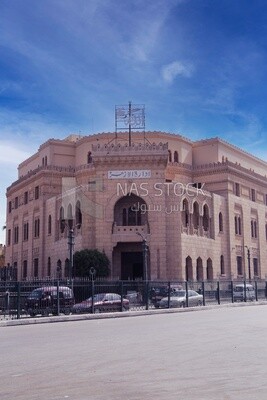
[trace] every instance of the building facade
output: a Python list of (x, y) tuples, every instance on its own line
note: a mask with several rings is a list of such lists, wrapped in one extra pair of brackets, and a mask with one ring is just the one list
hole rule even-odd
[[(75, 250), (89, 248), (104, 251), (111, 261), (111, 277), (118, 279), (143, 279), (146, 273), (149, 280), (198, 280), (259, 278), (265, 279), (267, 275), (267, 163), (240, 149), (218, 138), (194, 142), (179, 135), (161, 132), (133, 133), (130, 147), (127, 132), (113, 133), (102, 133), (84, 137), (72, 135), (63, 140), (50, 139), (39, 147), (38, 152), (20, 164), (18, 170), (18, 179), (7, 190), (6, 264), (17, 267), (19, 280), (32, 277), (67, 276), (70, 272), (70, 253), (68, 247), (68, 233), (70, 228), (74, 230)], [(142, 244), (145, 238), (148, 245), (148, 255), (147, 272), (144, 268)]]

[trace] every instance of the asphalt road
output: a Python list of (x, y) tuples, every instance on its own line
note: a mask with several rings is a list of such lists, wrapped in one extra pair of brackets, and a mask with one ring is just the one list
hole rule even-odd
[(230, 400), (234, 399), (267, 400), (267, 306), (254, 306), (252, 307), (220, 308), (195, 312), (134, 317), (20, 326), (0, 328), (0, 365), (1, 369), (0, 386), (0, 400), (6, 400), (142, 400), (150, 399), (171, 400)]

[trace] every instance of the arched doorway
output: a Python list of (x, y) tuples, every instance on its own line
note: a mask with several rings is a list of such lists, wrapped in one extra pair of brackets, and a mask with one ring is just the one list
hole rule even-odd
[(192, 258), (189, 256), (186, 257), (185, 275), (186, 281), (192, 281), (193, 279), (193, 273)]
[(212, 261), (209, 257), (207, 261), (207, 280), (213, 280), (213, 270)]
[(203, 262), (201, 257), (198, 257), (197, 260), (196, 273), (196, 277), (197, 281), (202, 281), (204, 280), (203, 267)]

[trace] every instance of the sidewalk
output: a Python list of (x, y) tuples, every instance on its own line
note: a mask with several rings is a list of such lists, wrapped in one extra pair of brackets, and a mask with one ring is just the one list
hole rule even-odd
[(42, 316), (33, 318), (29, 317), (23, 317), (20, 319), (13, 319), (9, 317), (2, 316), (0, 320), (0, 327), (6, 327), (22, 325), (30, 325), (47, 323), (66, 322), (74, 321), (103, 319), (112, 318), (116, 318), (133, 317), (142, 316), (171, 313), (175, 313), (192, 312), (203, 311), (207, 310), (234, 307), (248, 307), (262, 305), (267, 305), (267, 300), (261, 300), (257, 302), (244, 302), (219, 304), (197, 307), (180, 308), (160, 309), (136, 310), (125, 312), (119, 312), (96, 314), (77, 314), (55, 316), (43, 317)]

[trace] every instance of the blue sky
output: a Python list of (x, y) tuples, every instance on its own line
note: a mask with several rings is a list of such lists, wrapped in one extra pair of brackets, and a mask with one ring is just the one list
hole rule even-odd
[[(204, 138), (218, 136), (266, 160), (267, 100), (267, 4), (265, 0), (51, 0), (0, 0), (0, 167), (2, 171), (0, 193), (0, 225), (5, 224), (5, 189), (17, 176), (17, 164), (38, 149), (39, 145), (51, 137), (62, 138), (73, 132), (85, 134), (114, 130), (114, 108), (115, 104), (140, 103), (146, 105), (146, 129), (180, 133), (194, 140)], [(0, 232), (0, 243), (4, 241), (4, 233)]]

